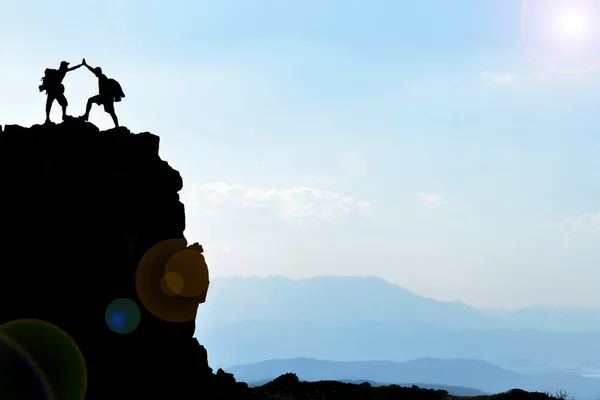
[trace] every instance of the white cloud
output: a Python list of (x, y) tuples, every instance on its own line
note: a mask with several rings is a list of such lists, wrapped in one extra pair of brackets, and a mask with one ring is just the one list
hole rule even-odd
[(591, 213), (587, 213), (574, 218), (570, 218), (556, 224), (556, 225), (561, 226), (579, 227), (592, 229), (595, 232), (600, 232), (600, 212), (595, 214)]
[(228, 203), (244, 207), (272, 209), (283, 219), (287, 221), (318, 220), (327, 220), (347, 214), (354, 213), (364, 214), (370, 211), (370, 204), (335, 192), (301, 186), (285, 189), (272, 189), (256, 188), (222, 182), (213, 182), (211, 183), (193, 185), (193, 203), (195, 207), (216, 206)]
[(417, 196), (424, 204), (429, 205), (437, 205), (441, 204), (445, 202), (442, 197), (439, 193), (428, 193), (419, 192), (415, 193), (416, 198)]
[(480, 76), (486, 79), (495, 84), (506, 84), (514, 82), (516, 78), (514, 74), (506, 73), (494, 73), (486, 71), (480, 72)]

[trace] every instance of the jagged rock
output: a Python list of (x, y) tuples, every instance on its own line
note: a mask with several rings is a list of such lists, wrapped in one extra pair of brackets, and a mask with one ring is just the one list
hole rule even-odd
[(306, 382), (299, 381), (295, 374), (285, 374), (274, 380), (259, 387), (253, 388), (257, 399), (277, 399), (281, 398), (305, 400), (318, 399), (329, 399), (333, 400), (352, 399), (362, 400), (381, 399), (439, 400), (448, 398), (448, 392), (441, 390), (422, 389), (415, 386), (410, 388), (393, 385), (389, 386), (373, 387), (369, 384), (355, 384), (332, 381)]
[(214, 384), (216, 395), (218, 399), (231, 399), (250, 400), (254, 400), (255, 398), (253, 394), (249, 389), (247, 383), (243, 382), (236, 382), (233, 374), (227, 373), (223, 370), (219, 368), (215, 376), (215, 382)]
[(223, 369), (219, 368), (216, 374), (216, 381), (223, 386), (230, 385), (234, 383), (235, 383), (235, 379), (233, 375), (234, 374), (226, 373)]
[(92, 124), (73, 117), (60, 124), (35, 125), (29, 128), (8, 124), (0, 135), (0, 181), (3, 187), (0, 198), (1, 268), (3, 287), (1, 294), (0, 323), (23, 318), (33, 318), (51, 322), (66, 331), (78, 344), (87, 362), (88, 374), (88, 399), (148, 398), (152, 397), (173, 398), (207, 398), (213, 384), (212, 370), (208, 367), (206, 350), (193, 338), (194, 322), (170, 323), (156, 318), (140, 305), (141, 321), (135, 332), (123, 335), (112, 332), (105, 323), (105, 309), (116, 298), (128, 298), (138, 302), (134, 279), (138, 262), (150, 247), (163, 240), (183, 237), (186, 216), (178, 194), (183, 184), (180, 174), (158, 156), (159, 138), (149, 133), (133, 134), (125, 127), (102, 131)]
[[(416, 386), (406, 387), (398, 385), (380, 386), (373, 387), (369, 383), (355, 384), (332, 381), (307, 382), (299, 380), (295, 374), (289, 373), (283, 375), (268, 383), (251, 389), (256, 399), (333, 400), (355, 399), (360, 400), (389, 400), (393, 399), (416, 400), (463, 400), (467, 398), (449, 395), (446, 390), (426, 389)], [(543, 393), (533, 392), (528, 392), (518, 389), (514, 389), (504, 393), (476, 396), (480, 400), (558, 400), (557, 398)]]
[(546, 393), (536, 392), (528, 392), (518, 388), (514, 388), (505, 392), (493, 395), (493, 400), (552, 400), (556, 398)]

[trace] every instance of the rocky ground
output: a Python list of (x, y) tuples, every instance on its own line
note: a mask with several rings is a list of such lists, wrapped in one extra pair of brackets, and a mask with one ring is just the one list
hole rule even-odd
[(458, 397), (449, 395), (447, 391), (441, 390), (424, 389), (416, 387), (402, 387), (397, 385), (374, 387), (367, 383), (361, 384), (352, 384), (333, 381), (309, 382), (300, 382), (295, 374), (286, 374), (264, 385), (251, 389), (247, 398), (257, 399), (284, 400), (343, 400), (347, 399), (366, 400), (389, 400), (396, 399), (419, 400), (454, 400), (467, 399), (490, 400), (556, 400), (556, 398), (543, 393), (533, 393), (516, 389), (500, 394), (471, 397)]

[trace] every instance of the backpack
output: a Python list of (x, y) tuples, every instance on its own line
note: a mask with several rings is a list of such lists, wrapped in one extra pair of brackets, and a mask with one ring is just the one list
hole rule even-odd
[(108, 80), (108, 85), (110, 89), (110, 94), (114, 99), (115, 102), (120, 102), (123, 97), (124, 99), (125, 95), (119, 82), (112, 78)]
[(44, 77), (41, 78), (42, 82), (42, 86), (47, 90), (49, 88), (57, 87), (59, 82), (58, 81), (58, 70), (49, 68), (48, 67), (45, 71)]

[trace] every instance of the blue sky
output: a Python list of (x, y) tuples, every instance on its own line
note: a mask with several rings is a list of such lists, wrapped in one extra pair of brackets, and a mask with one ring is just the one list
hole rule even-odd
[[(161, 154), (184, 178), (182, 197), (188, 213), (187, 240), (204, 244), (212, 276), (246, 275), (304, 277), (319, 275), (377, 275), (424, 296), (488, 307), (516, 307), (536, 304), (600, 306), (600, 255), (600, 199), (597, 121), (599, 70), (577, 75), (558, 74), (540, 64), (522, 42), (521, 0), (396, 1), (180, 1), (67, 1), (53, 3), (42, 1), (2, 2), (3, 18), (0, 32), (6, 39), (0, 46), (0, 124), (29, 125), (44, 121), (44, 96), (36, 91), (43, 69), (64, 59), (76, 64), (83, 57), (120, 82), (128, 96), (116, 107), (121, 123), (135, 132), (150, 131), (161, 136)], [(65, 81), (71, 114), (82, 115), (87, 98), (96, 90), (95, 78), (84, 69), (70, 73)], [(573, 56), (565, 42), (542, 41), (530, 42), (555, 59), (560, 49), (570, 67), (600, 64), (593, 46), (587, 45), (584, 59)], [(528, 27), (542, 26), (542, 15), (565, 2), (529, 1)], [(90, 120), (103, 129), (110, 128), (110, 117), (95, 107)], [(57, 106), (52, 115), (56, 121), (61, 114)]]

